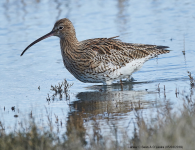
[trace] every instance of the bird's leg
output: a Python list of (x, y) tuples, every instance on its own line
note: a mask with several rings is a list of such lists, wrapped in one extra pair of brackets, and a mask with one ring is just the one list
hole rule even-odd
[(123, 91), (123, 84), (121, 79), (120, 79), (121, 91)]

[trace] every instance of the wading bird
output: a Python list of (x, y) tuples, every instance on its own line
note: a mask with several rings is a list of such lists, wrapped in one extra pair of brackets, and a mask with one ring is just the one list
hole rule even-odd
[(79, 42), (76, 37), (76, 33), (74, 27), (72, 23), (69, 19), (65, 18), (64, 19), (58, 20), (55, 24), (51, 32), (43, 36), (32, 43), (22, 52), (21, 57), (25, 51), (33, 45), (42, 40), (51, 36), (58, 36), (60, 39), (61, 52), (64, 64), (66, 68), (74, 77), (83, 82), (94, 83), (101, 83), (109, 85), (116, 80), (120, 80), (126, 78), (128, 79), (132, 73), (140, 69), (145, 62), (150, 59), (158, 55), (171, 52), (168, 50), (166, 50), (167, 46), (158, 46), (154, 45), (140, 44), (128, 43), (122, 42), (115, 37), (107, 38), (98, 38), (85, 40)]

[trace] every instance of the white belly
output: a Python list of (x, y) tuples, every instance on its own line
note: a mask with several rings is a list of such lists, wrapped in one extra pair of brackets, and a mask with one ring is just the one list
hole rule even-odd
[(110, 63), (105, 64), (102, 62), (98, 67), (93, 70), (88, 69), (87, 71), (86, 69), (86, 73), (82, 74), (81, 75), (78, 71), (77, 74), (73, 74), (77, 79), (83, 82), (94, 83), (102, 83), (107, 85), (111, 85), (113, 81), (119, 80), (122, 79), (129, 78), (133, 72), (138, 71), (147, 60), (151, 58), (151, 56), (148, 56), (148, 57), (137, 59), (134, 60), (128, 63), (124, 66), (120, 68), (120, 67), (115, 65), (110, 62)]
[(140, 70), (143, 65), (150, 57), (146, 57), (146, 58), (137, 59), (132, 61), (128, 63), (124, 66), (118, 69), (113, 72), (106, 72), (104, 76), (108, 76), (105, 81), (104, 84), (110, 85), (110, 83), (111, 85), (113, 81), (122, 79), (126, 78), (130, 78), (128, 77), (134, 72)]

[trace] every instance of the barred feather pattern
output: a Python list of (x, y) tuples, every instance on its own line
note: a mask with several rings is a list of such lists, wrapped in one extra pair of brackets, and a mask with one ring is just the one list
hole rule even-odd
[[(165, 49), (169, 48), (166, 46), (158, 46), (154, 45), (140, 44), (128, 43), (122, 42), (115, 37), (107, 38), (100, 38), (90, 39), (79, 42), (76, 37), (76, 33), (72, 23), (67, 19), (61, 19), (59, 23), (64, 23), (69, 30), (64, 30), (64, 36), (60, 37), (61, 52), (62, 54), (64, 64), (68, 71), (73, 75), (79, 80), (83, 82), (98, 83), (111, 84), (114, 80), (126, 78), (136, 71), (139, 70), (146, 61), (161, 54), (169, 53), (170, 51)], [(57, 21), (54, 27), (58, 25)]]

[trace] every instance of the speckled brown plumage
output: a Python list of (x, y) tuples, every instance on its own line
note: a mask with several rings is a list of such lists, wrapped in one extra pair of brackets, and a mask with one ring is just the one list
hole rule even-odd
[(79, 42), (76, 37), (76, 33), (73, 25), (69, 19), (65, 18), (56, 22), (52, 31), (44, 36), (40, 38), (31, 44), (25, 49), (21, 55), (25, 52), (28, 48), (41, 40), (53, 35), (60, 37), (60, 43), (63, 60), (65, 66), (71, 74), (72, 74), (79, 80), (83, 82), (102, 83), (107, 84), (111, 84), (113, 80), (125, 78), (131, 75), (135, 71), (139, 69), (143, 64), (147, 60), (161, 54), (169, 53), (169, 50), (166, 50), (167, 46), (161, 46), (141, 44), (127, 43), (122, 42), (115, 37), (107, 38), (100, 38), (90, 39)]

